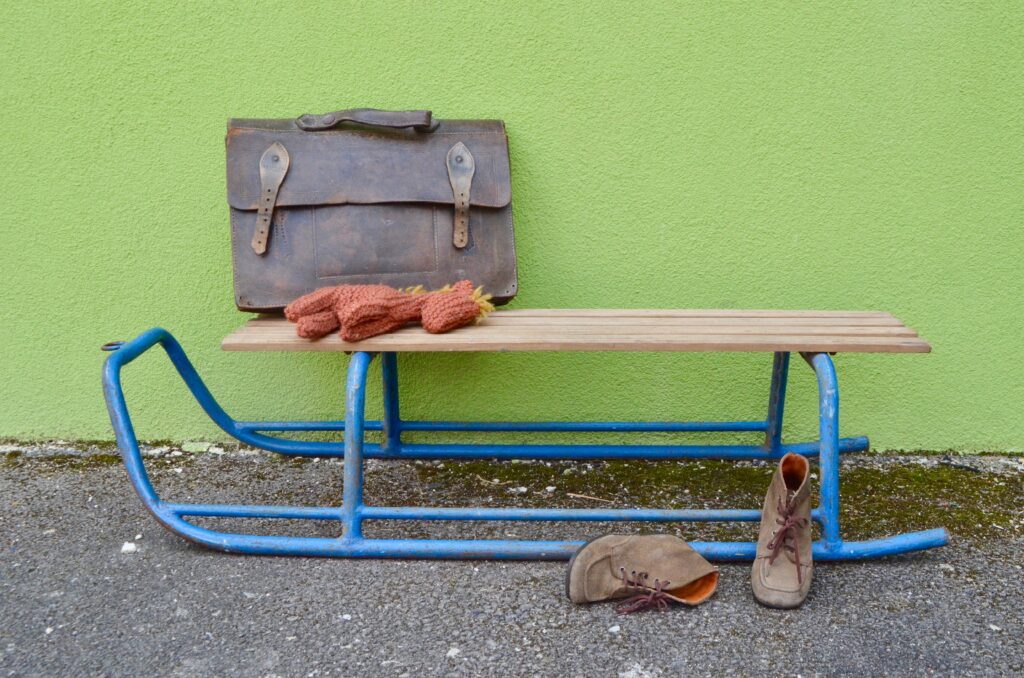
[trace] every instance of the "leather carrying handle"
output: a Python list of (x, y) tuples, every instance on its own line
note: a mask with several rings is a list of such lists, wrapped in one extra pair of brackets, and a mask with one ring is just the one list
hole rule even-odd
[(432, 119), (432, 112), (428, 110), (396, 111), (389, 111), (365, 108), (336, 111), (320, 115), (306, 114), (299, 117), (296, 121), (299, 128), (308, 131), (319, 131), (331, 129), (339, 124), (347, 122), (370, 126), (399, 129), (404, 128), (411, 128), (417, 131), (428, 132), (435, 130), (438, 123)]

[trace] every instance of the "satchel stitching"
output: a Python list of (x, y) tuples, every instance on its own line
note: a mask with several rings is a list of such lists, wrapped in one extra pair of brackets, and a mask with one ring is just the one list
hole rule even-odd
[(310, 207), (312, 222), (313, 260), (313, 272), (314, 278), (318, 280), (321, 279), (319, 275), (319, 248), (318, 244), (319, 238), (318, 217), (316, 208)]
[(240, 299), (238, 293), (238, 268), (237, 255), (235, 245), (237, 241), (236, 216), (237, 210), (232, 209), (230, 217), (232, 250), (232, 268), (233, 284), (236, 306), (240, 305)]
[[(390, 204), (405, 203), (424, 203), (434, 205), (455, 203), (441, 202), (421, 199), (404, 201), (388, 200), (382, 200), (371, 202), (356, 202), (348, 201), (336, 203), (322, 203), (330, 205), (343, 205), (347, 204), (358, 205)], [(313, 203), (319, 203), (327, 199), (321, 191), (292, 191), (291, 195), (302, 198)], [(259, 198), (259, 194), (242, 193), (238, 196), (241, 201), (250, 202)], [(474, 206), (495, 209), (500, 209), (511, 203), (511, 199), (503, 205), (483, 204), (478, 203)], [(245, 211), (257, 211), (258, 208), (233, 208)], [(303, 205), (297, 205), (287, 204), (279, 207), (298, 207)]]
[[(513, 264), (512, 272), (514, 280), (518, 281), (517, 264), (517, 259), (516, 255), (514, 230), (512, 216), (512, 207), (510, 202), (507, 206), (506, 223), (508, 228), (510, 239)], [(511, 294), (514, 290), (507, 287), (504, 292), (506, 294)]]
[[(322, 134), (328, 130), (309, 131), (298, 129), (285, 129), (273, 127), (250, 125), (235, 125), (230, 128), (235, 129), (265, 131), (275, 132), (285, 134), (308, 134), (313, 133)], [(439, 131), (429, 132), (430, 136), (448, 136), (452, 135), (473, 136), (496, 136), (502, 133), (497, 131), (484, 131), (476, 129), (472, 131), (460, 131), (457, 129), (441, 132)], [(363, 136), (374, 136), (373, 132), (361, 130), (332, 130), (328, 133), (336, 134), (340, 133)]]
[(432, 205), (432, 222), (434, 253), (434, 265), (433, 272), (436, 272), (439, 268), (438, 236), (437, 219), (437, 210), (436, 206)]

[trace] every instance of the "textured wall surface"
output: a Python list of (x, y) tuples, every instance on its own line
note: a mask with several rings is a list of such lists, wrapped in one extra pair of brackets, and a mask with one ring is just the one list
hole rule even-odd
[[(128, 2), (11, 4), (0, 29), (4, 171), (0, 253), (5, 289), (0, 327), (0, 437), (110, 438), (100, 387), (101, 344), (162, 324), (178, 336), (228, 411), (241, 418), (333, 416), (339, 414), (345, 356), (222, 353), (218, 341), (246, 318), (233, 308), (222, 136), (227, 117), (284, 117), (345, 107), (432, 108), (439, 117), (503, 118), (510, 133), (521, 291), (515, 306), (884, 309), (900, 316), (935, 344), (931, 356), (839, 355), (843, 434), (868, 434), (877, 448), (1024, 450), (1024, 275), (1023, 5), (1019, 3), (891, 2), (763, 6), (669, 3), (518, 3), (515, 10), (469, 3), (155, 3)], [(401, 361), (405, 416), (542, 419), (748, 417), (764, 413), (770, 365), (768, 354), (404, 356)], [(127, 389), (140, 438), (209, 439), (219, 435), (189, 400), (165, 360), (156, 354), (129, 367)], [(815, 395), (811, 372), (795, 361), (786, 435), (807, 435), (815, 426)], [(375, 382), (370, 412), (380, 411)]]

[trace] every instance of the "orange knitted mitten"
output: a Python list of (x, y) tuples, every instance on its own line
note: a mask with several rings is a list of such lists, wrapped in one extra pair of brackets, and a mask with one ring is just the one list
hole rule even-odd
[(402, 291), (384, 286), (376, 286), (373, 290), (367, 289), (363, 294), (354, 294), (347, 300), (336, 306), (338, 320), (341, 327), (341, 336), (346, 341), (359, 341), (366, 338), (393, 331), (420, 319), (421, 309), (425, 294)]
[(335, 308), (339, 292), (346, 286), (335, 286), (320, 289), (296, 299), (285, 307), (284, 312), (287, 319), (296, 324), (296, 329), (298, 336), (310, 339), (316, 339), (327, 335), (340, 327)]
[(337, 330), (341, 327), (339, 316), (339, 309), (348, 306), (361, 300), (373, 298), (390, 292), (397, 293), (394, 289), (384, 285), (341, 285), (320, 289), (296, 299), (285, 307), (284, 314), (289, 321), (296, 323), (298, 336), (310, 339), (317, 339)]
[(495, 308), (489, 303), (490, 295), (483, 295), (481, 289), (474, 290), (471, 281), (465, 280), (455, 284), (449, 292), (440, 292), (429, 294), (421, 309), (421, 324), (428, 333), (443, 333), (472, 323), (484, 317)]
[(341, 337), (346, 341), (357, 341), (398, 329), (410, 323), (420, 322), (428, 332), (437, 333), (446, 332), (481, 319), (495, 309), (489, 302), (490, 296), (482, 293), (481, 288), (474, 289), (470, 281), (466, 280), (434, 292), (425, 292), (419, 287), (409, 290), (399, 290), (383, 285), (345, 285), (321, 289), (295, 300), (285, 308), (285, 316), (297, 325), (297, 335), (315, 340), (340, 328)]

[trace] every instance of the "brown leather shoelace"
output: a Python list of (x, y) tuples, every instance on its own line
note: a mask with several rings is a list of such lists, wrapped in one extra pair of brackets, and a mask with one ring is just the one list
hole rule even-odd
[(636, 594), (617, 605), (615, 610), (620, 614), (630, 614), (651, 608), (668, 609), (668, 601), (672, 599), (663, 591), (670, 582), (656, 579), (652, 588), (648, 583), (648, 573), (644, 572), (637, 573), (634, 569), (627, 578), (625, 567), (619, 567), (621, 575), (626, 585), (635, 590)]
[(808, 522), (806, 518), (796, 516), (794, 503), (784, 503), (781, 498), (778, 503), (777, 511), (781, 515), (775, 520), (780, 526), (775, 533), (772, 539), (768, 542), (767, 547), (770, 551), (769, 564), (773, 563), (781, 552), (785, 551), (794, 555), (791, 561), (797, 566), (798, 583), (802, 583), (802, 572), (799, 548), (795, 546), (798, 530), (807, 528)]

